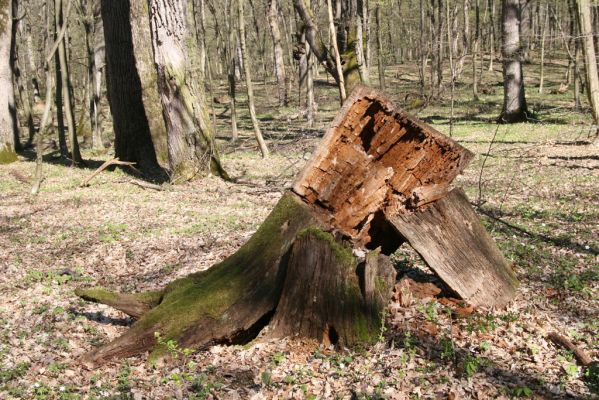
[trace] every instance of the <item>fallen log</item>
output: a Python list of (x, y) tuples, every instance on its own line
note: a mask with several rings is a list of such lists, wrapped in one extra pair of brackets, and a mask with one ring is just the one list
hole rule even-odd
[(461, 146), (410, 115), (398, 109), (380, 93), (369, 88), (358, 87), (346, 101), (315, 154), (254, 235), (233, 255), (209, 269), (174, 281), (161, 290), (145, 294), (123, 295), (99, 289), (78, 289), (76, 293), (84, 299), (112, 305), (138, 319), (124, 335), (87, 354), (86, 361), (97, 364), (115, 357), (126, 357), (152, 349), (157, 354), (165, 350), (156, 342), (155, 331), (185, 347), (201, 348), (216, 343), (246, 343), (262, 332), (263, 337), (306, 336), (345, 346), (372, 343), (377, 339), (382, 321), (381, 315), (391, 296), (395, 281), (395, 270), (387, 257), (404, 242), (409, 241), (429, 265), (452, 289), (475, 305), (502, 306), (514, 295), (517, 282), (512, 272), (470, 208), (462, 192), (451, 191), (450, 184), (472, 158), (472, 154)]

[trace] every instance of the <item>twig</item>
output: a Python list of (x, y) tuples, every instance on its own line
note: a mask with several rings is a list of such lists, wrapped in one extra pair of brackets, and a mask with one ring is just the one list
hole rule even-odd
[(97, 175), (107, 168), (108, 167), (112, 165), (124, 165), (131, 166), (135, 164), (136, 163), (132, 162), (121, 161), (117, 158), (113, 159), (105, 162), (86, 179), (81, 183), (80, 187), (85, 187), (89, 186), (89, 182)]
[(159, 191), (164, 191), (164, 189), (162, 186), (150, 183), (132, 179), (127, 181), (129, 183), (136, 185), (145, 189), (151, 189)]
[(490, 141), (488, 149), (482, 164), (481, 167), (478, 180), (478, 194), (476, 203), (479, 207), (482, 203), (482, 178), (486, 162), (490, 154), (493, 145), (494, 145), (497, 134), (499, 129), (499, 125), (498, 124), (495, 130), (492, 140)]
[(561, 335), (556, 332), (552, 332), (547, 335), (547, 338), (555, 344), (563, 347), (570, 351), (574, 354), (576, 358), (582, 365), (586, 367), (593, 363), (592, 359), (585, 352), (575, 345), (567, 338)]

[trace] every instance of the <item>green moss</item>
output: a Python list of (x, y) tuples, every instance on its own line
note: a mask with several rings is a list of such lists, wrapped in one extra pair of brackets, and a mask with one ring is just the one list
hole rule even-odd
[(3, 164), (8, 164), (14, 162), (18, 160), (17, 155), (13, 150), (7, 147), (3, 148), (5, 149), (0, 150), (0, 165)]
[(315, 226), (311, 226), (299, 232), (298, 237), (304, 237), (311, 235), (320, 240), (322, 240), (328, 243), (335, 256), (340, 263), (348, 267), (355, 267), (356, 263), (356, 260), (352, 253), (352, 249), (348, 247), (344, 246), (336, 241), (333, 235)]
[(230, 257), (206, 271), (199, 272), (173, 282), (164, 289), (164, 296), (160, 305), (149, 311), (133, 328), (139, 331), (160, 331), (166, 340), (173, 339), (178, 340), (185, 331), (192, 327), (201, 325), (201, 321), (209, 319), (225, 323), (232, 316), (226, 312), (237, 303), (243, 300), (255, 299), (276, 301), (277, 290), (282, 284), (282, 276), (279, 272), (279, 260), (295, 238), (298, 230), (306, 226), (311, 217), (305, 207), (291, 195), (284, 195), (275, 208), (249, 241)]
[(104, 304), (108, 304), (115, 303), (118, 299), (118, 293), (112, 292), (100, 287), (93, 288), (85, 289), (77, 288), (75, 291), (75, 295), (89, 301), (92, 301)]

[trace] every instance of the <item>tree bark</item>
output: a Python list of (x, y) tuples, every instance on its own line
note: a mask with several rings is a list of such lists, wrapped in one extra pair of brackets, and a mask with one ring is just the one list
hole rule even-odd
[(283, 57), (283, 51), (281, 34), (278, 21), (278, 0), (270, 0), (268, 15), (268, 21), (270, 26), (270, 30), (273, 43), (273, 57), (275, 74), (277, 81), (277, 85), (279, 104), (281, 106), (287, 106), (289, 102), (289, 94), (287, 90), (288, 86), (284, 60)]
[(524, 79), (522, 67), (522, 58), (520, 38), (520, 5), (519, 0), (503, 0), (502, 17), (502, 37), (503, 41), (502, 46), (503, 66), (504, 88), (504, 99), (502, 112), (499, 118), (500, 122), (510, 123), (526, 121), (528, 112), (525, 96)]
[(104, 30), (104, 38), (106, 57), (106, 80), (108, 100), (112, 117), (115, 140), (115, 156), (124, 161), (135, 162), (138, 168), (151, 174), (160, 171), (142, 97), (142, 86), (136, 63), (136, 57), (134, 51), (130, 14), (131, 6), (129, 0), (118, 1), (101, 0), (101, 11)]
[(12, 76), (10, 61), (11, 56), (10, 51), (11, 47), (13, 18), (12, 7), (12, 0), (6, 0), (0, 3), (0, 93), (3, 93), (0, 97), (0, 164), (10, 163), (17, 160), (15, 145), (15, 134), (14, 127), (16, 122), (14, 119), (14, 96)]
[[(582, 47), (585, 60), (585, 68), (587, 87), (587, 94), (593, 117), (596, 126), (599, 126), (599, 78), (595, 51), (593, 33), (590, 4), (589, 0), (577, 0), (578, 10), (578, 24), (582, 41)], [(599, 140), (599, 127), (597, 127), (596, 137), (595, 141)]]
[(156, 357), (166, 350), (155, 340), (156, 331), (166, 340), (175, 339), (181, 346), (200, 348), (216, 343), (248, 343), (267, 325), (266, 337), (296, 336), (317, 338), (325, 343), (343, 346), (367, 345), (374, 342), (380, 333), (381, 313), (388, 302), (395, 282), (395, 272), (387, 257), (407, 239), (423, 256), (425, 260), (458, 294), (477, 306), (503, 306), (513, 297), (517, 284), (513, 273), (478, 220), (462, 192), (455, 191), (447, 195), (451, 183), (473, 156), (469, 151), (393, 105), (376, 91), (359, 86), (346, 101), (312, 158), (255, 234), (235, 254), (208, 270), (174, 281), (162, 290), (135, 294), (120, 294), (101, 289), (78, 289), (76, 293), (84, 299), (111, 305), (138, 319), (124, 335), (88, 354), (86, 360), (94, 364), (151, 350)]
[(381, 32), (381, 8), (380, 4), (377, 4), (376, 9), (376, 13), (375, 17), (376, 23), (376, 29), (377, 51), (377, 58), (379, 81), (379, 86), (381, 90), (385, 90), (385, 70), (383, 56), (383, 50)]
[(339, 77), (336, 70), (334, 57), (329, 52), (325, 46), (319, 31), (313, 20), (313, 17), (310, 8), (306, 5), (305, 0), (293, 0), (293, 4), (297, 13), (305, 26), (306, 34), (306, 38), (314, 54), (323, 65), (328, 73), (332, 76), (339, 85)]
[[(74, 100), (71, 94), (72, 93), (71, 80), (65, 42), (66, 33), (59, 42), (58, 46), (57, 55), (60, 65), (60, 74), (62, 93), (62, 97), (64, 104), (64, 113), (66, 117), (72, 165), (79, 165), (82, 161), (76, 131), (76, 127), (74, 115)], [(55, 0), (55, 16), (56, 30), (59, 31), (63, 29), (67, 31), (69, 5), (67, 7), (67, 15), (63, 16), (63, 9), (62, 0)]]
[(335, 26), (332, 5), (332, 0), (327, 0), (327, 12), (329, 24), (329, 32), (331, 44), (333, 49), (333, 53), (335, 61), (335, 65), (339, 81), (338, 83), (340, 100), (342, 105), (346, 97), (345, 85), (343, 77), (343, 69), (341, 64), (341, 60), (337, 40), (337, 34)]
[(251, 73), (251, 69), (247, 53), (247, 49), (245, 37), (245, 23), (243, 3), (244, 0), (237, 0), (238, 10), (239, 37), (241, 54), (246, 82), (246, 88), (248, 99), (248, 106), (255, 136), (257, 141), (263, 158), (269, 157), (269, 151), (263, 138), (256, 114)]
[[(203, 85), (196, 84), (191, 66), (198, 62), (197, 49), (193, 33), (190, 29), (190, 17), (187, 2), (179, 0), (149, 0), (151, 35), (163, 116), (167, 129), (168, 156), (171, 181), (176, 182), (190, 180), (206, 172), (228, 179), (227, 175), (221, 165), (208, 112), (207, 104), (205, 99)], [(202, 82), (204, 77), (199, 77), (198, 82)]]

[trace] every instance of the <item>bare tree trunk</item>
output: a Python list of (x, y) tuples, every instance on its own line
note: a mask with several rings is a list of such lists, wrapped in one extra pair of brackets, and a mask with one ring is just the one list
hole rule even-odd
[(535, 31), (531, 31), (531, 17), (530, 4), (529, 0), (520, 0), (519, 8), (520, 7), (519, 13), (520, 27), (520, 40), (521, 46), (522, 62), (526, 63), (529, 62), (530, 56), (531, 41), (531, 37), (534, 32)]
[(524, 82), (524, 78), (522, 70), (522, 61), (519, 24), (520, 24), (520, 5), (519, 0), (503, 0), (502, 19), (503, 42), (502, 45), (504, 88), (504, 99), (503, 108), (499, 121), (509, 123), (523, 121), (527, 120), (527, 108), (525, 96)]
[(30, 194), (35, 195), (39, 193), (43, 179), (43, 141), (50, 121), (53, 92), (53, 88), (52, 73), (50, 69), (50, 63), (46, 67), (46, 96), (44, 109), (36, 139), (36, 165), (34, 177), (34, 181)]
[[(62, 93), (64, 104), (64, 112), (66, 117), (70, 148), (72, 165), (80, 164), (82, 161), (77, 138), (74, 114), (74, 100), (71, 95), (71, 82), (65, 42), (65, 35), (59, 42), (57, 53), (60, 65), (60, 69)], [(67, 10), (66, 15), (63, 16), (63, 9), (62, 0), (55, 0), (55, 16), (56, 30), (59, 31), (68, 25), (68, 12), (70, 8), (70, 0), (66, 8)]]
[(490, 39), (489, 37), (490, 45), (489, 47), (490, 51), (490, 57), (489, 62), (488, 71), (493, 71), (495, 52), (495, 0), (488, 0), (488, 6), (490, 10), (489, 29)]
[[(357, 20), (355, 24), (355, 50), (356, 58), (358, 65), (358, 69), (361, 83), (369, 85), (369, 73), (364, 53), (364, 43), (362, 17), (357, 13)], [(354, 88), (351, 86), (348, 91)]]
[(332, 4), (332, 0), (327, 0), (327, 10), (329, 25), (329, 31), (330, 39), (333, 50), (335, 61), (336, 70), (339, 78), (339, 82), (338, 84), (341, 104), (343, 104), (346, 97), (345, 85), (343, 77), (343, 73), (337, 40), (337, 35), (335, 27), (333, 13)]
[(233, 21), (235, 6), (234, 0), (230, 0), (228, 16), (225, 16), (225, 22), (228, 35), (225, 44), (225, 63), (227, 66), (228, 91), (230, 99), (230, 109), (231, 141), (235, 142), (238, 138), (237, 116), (236, 109), (236, 60), (235, 53), (237, 36)]
[(545, 43), (546, 37), (547, 27), (549, 23), (549, 9), (546, 5), (544, 15), (545, 19), (543, 25), (541, 37), (540, 71), (539, 94), (543, 93), (544, 80), (545, 76), (544, 72), (545, 62)]
[(14, 98), (13, 85), (10, 61), (11, 54), (12, 26), (13, 22), (12, 1), (5, 1), (0, 4), (0, 93), (3, 93), (0, 97), (0, 164), (6, 164), (17, 160), (15, 145), (14, 118)]
[(385, 88), (385, 70), (383, 56), (383, 50), (381, 32), (381, 8), (380, 4), (377, 4), (376, 9), (376, 14), (375, 18), (376, 20), (376, 29), (377, 51), (378, 68), (379, 82), (379, 86), (383, 91)]
[[(339, 77), (336, 70), (334, 57), (330, 54), (325, 45), (315, 23), (314, 23), (310, 7), (306, 5), (305, 0), (293, 0), (294, 7), (305, 27), (306, 39), (310, 45), (312, 51), (317, 58), (323, 65), (328, 73), (339, 83)], [(347, 85), (347, 79), (345, 81)]]
[(420, 47), (419, 51), (420, 59), (419, 67), (420, 87), (421, 93), (425, 92), (424, 91), (425, 85), (425, 79), (427, 59), (427, 53), (425, 50), (425, 8), (424, 4), (425, 0), (420, 0), (419, 8), (420, 12), (420, 24), (419, 43)]
[[(449, 134), (450, 138), (453, 134), (454, 103), (455, 79), (455, 70), (453, 54), (454, 54), (454, 48), (450, 45), (448, 49), (450, 69), (450, 99), (451, 103), (450, 108), (450, 118), (449, 123), (450, 127)], [(447, 31), (448, 44), (452, 43), (451, 42), (452, 36), (452, 31), (450, 23), (449, 25), (450, 17), (450, 0), (446, 0), (446, 9)]]
[(190, 30), (191, 22), (187, 2), (175, 0), (149, 0), (150, 12), (150, 22), (155, 63), (158, 76), (158, 85), (163, 111), (163, 116), (166, 124), (169, 161), (171, 180), (175, 182), (193, 179), (199, 175), (206, 172), (228, 179), (227, 175), (221, 165), (208, 112), (208, 108), (204, 95), (203, 83), (196, 85), (190, 66), (198, 63), (194, 37)]
[(599, 80), (593, 35), (593, 31), (591, 9), (589, 0), (577, 0), (578, 10), (578, 18), (580, 34), (582, 38), (582, 47), (585, 60), (585, 67), (587, 87), (587, 95), (596, 127), (597, 133), (595, 141), (599, 140), (599, 111)]
[(306, 73), (306, 92), (307, 96), (306, 109), (306, 114), (308, 125), (311, 129), (314, 125), (315, 111), (314, 87), (313, 66), (313, 57), (311, 49), (309, 43), (305, 41), (305, 45), (306, 65), (307, 66)]
[(90, 106), (92, 115), (92, 147), (97, 150), (104, 148), (103, 144), (102, 135), (100, 124), (100, 110), (102, 91), (102, 84), (105, 68), (105, 52), (104, 29), (101, 14), (101, 0), (93, 0), (93, 11), (94, 25), (93, 30), (94, 34), (93, 63), (93, 77), (92, 82), (93, 86), (91, 102)]
[(106, 0), (101, 0), (101, 14), (103, 23), (106, 63), (106, 81), (108, 101), (110, 109), (115, 137), (115, 156), (124, 161), (135, 162), (138, 168), (145, 172), (152, 174), (160, 171), (143, 100), (143, 91), (139, 68), (144, 67), (143, 63), (150, 60), (141, 59), (135, 55), (132, 27), (130, 19), (132, 9), (129, 0), (116, 1)]
[(255, 109), (253, 89), (251, 75), (251, 70), (247, 53), (245, 33), (245, 23), (243, 3), (244, 0), (237, 0), (238, 12), (239, 34), (241, 55), (246, 83), (246, 87), (248, 99), (248, 106), (256, 139), (258, 143), (263, 158), (268, 157), (269, 151), (263, 138), (257, 118)]
[(278, 0), (270, 0), (268, 15), (268, 20), (270, 27), (271, 36), (273, 41), (273, 52), (274, 68), (277, 81), (277, 85), (279, 104), (281, 106), (287, 106), (289, 102), (289, 95), (287, 89), (288, 88), (283, 52), (281, 34), (278, 21)]
[[(473, 94), (473, 98), (476, 102), (479, 100), (478, 91), (478, 67), (478, 58), (480, 42), (480, 0), (475, 0), (475, 26), (474, 39), (472, 42), (472, 75), (473, 83), (472, 88)], [(491, 54), (491, 59), (493, 56)]]

